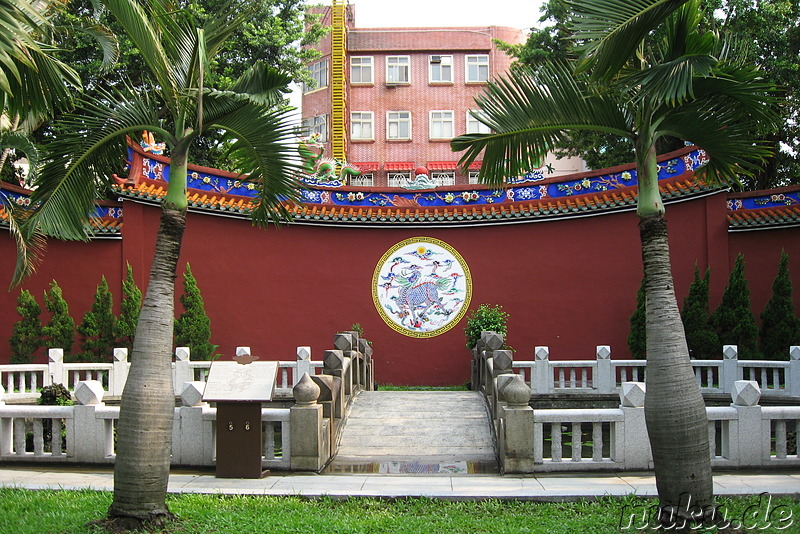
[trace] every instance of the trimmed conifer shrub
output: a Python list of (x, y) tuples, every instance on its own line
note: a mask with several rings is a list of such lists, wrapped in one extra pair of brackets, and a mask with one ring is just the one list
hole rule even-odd
[(781, 255), (777, 275), (772, 286), (773, 293), (761, 315), (761, 326), (759, 340), (760, 351), (765, 359), (774, 360), (789, 360), (788, 348), (793, 345), (800, 345), (800, 319), (796, 316), (792, 295), (793, 291), (789, 268), (789, 256), (784, 250)]
[(122, 284), (122, 291), (123, 295), (121, 303), (121, 310), (119, 318), (116, 325), (116, 330), (117, 346), (126, 348), (130, 351), (132, 349), (133, 339), (135, 335), (142, 304), (142, 292), (138, 287), (133, 277), (133, 270), (129, 262), (128, 264), (126, 277)]
[(633, 358), (642, 359), (646, 359), (646, 303), (644, 283), (644, 277), (637, 292), (637, 306), (630, 318), (630, 332), (627, 339), (628, 348)]
[(175, 340), (176, 346), (190, 347), (192, 360), (211, 360), (218, 346), (210, 343), (211, 334), (210, 319), (206, 313), (202, 296), (196, 280), (192, 273), (190, 265), (187, 263), (184, 279), (184, 291), (180, 298), (184, 311), (175, 321)]
[(43, 328), (43, 339), (45, 348), (63, 348), (65, 360), (70, 362), (75, 333), (75, 324), (74, 319), (70, 316), (68, 304), (64, 298), (60, 287), (54, 279), (50, 285), (50, 290), (45, 293), (45, 304), (47, 311), (51, 313), (50, 321)]
[(724, 290), (722, 301), (712, 316), (712, 322), (716, 330), (720, 345), (738, 345), (739, 359), (761, 359), (757, 350), (758, 328), (750, 307), (750, 293), (745, 274), (745, 265), (743, 255), (740, 253), (730, 274), (728, 285)]
[(10, 342), (12, 353), (10, 363), (15, 364), (24, 364), (32, 362), (36, 356), (36, 352), (42, 347), (42, 337), (41, 308), (29, 290), (22, 290), (17, 300), (17, 312), (21, 318), (13, 327)]
[(710, 322), (709, 301), (710, 267), (706, 270), (705, 275), (701, 279), (699, 267), (695, 265), (694, 279), (684, 300), (681, 316), (684, 327), (690, 357), (694, 359), (712, 359), (721, 357), (721, 347), (716, 333)]
[(81, 337), (81, 350), (80, 359), (89, 362), (112, 362), (113, 350), (116, 340), (116, 317), (113, 312), (113, 298), (104, 275), (97, 287), (94, 301), (89, 311), (85, 313), (82, 321), (77, 330)]

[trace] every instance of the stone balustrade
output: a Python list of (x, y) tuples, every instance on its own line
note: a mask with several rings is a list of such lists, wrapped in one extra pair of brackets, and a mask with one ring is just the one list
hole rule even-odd
[[(293, 394), (296, 401), (293, 407), (275, 407), (268, 404), (262, 408), (263, 441), (262, 464), (264, 469), (320, 470), (334, 453), (348, 404), (359, 390), (373, 388), (372, 347), (353, 332), (336, 334), (335, 349), (327, 352), (324, 362), (312, 362), (309, 347), (299, 347), (297, 362), (280, 362), (287, 371), (281, 378), (280, 370), (278, 384)], [(113, 363), (107, 374), (95, 375), (73, 384), (72, 391), (76, 404), (72, 406), (46, 406), (23, 404), (5, 404), (8, 394), (0, 384), (0, 462), (46, 462), (92, 464), (111, 464), (115, 458), (115, 426), (119, 416), (119, 407), (105, 404), (104, 399), (111, 395), (107, 384), (114, 384)], [(216, 457), (215, 444), (216, 407), (202, 401), (206, 381), (186, 380), (180, 384), (180, 405), (175, 408), (172, 447), (172, 464), (176, 466), (214, 466)], [(195, 369), (208, 369), (202, 366), (191, 367), (188, 350), (178, 349), (174, 368), (178, 377), (194, 377)], [(13, 399), (20, 383), (15, 376)], [(287, 401), (279, 399), (274, 406), (284, 406)], [(25, 378), (26, 389), (30, 387), (29, 378)], [(40, 380), (36, 386), (48, 384)], [(89, 368), (94, 373), (99, 368)]]
[[(513, 362), (512, 353), (503, 349), (502, 335), (486, 332), (473, 354), (473, 388), (485, 394), (496, 432), (499, 457), (505, 473), (557, 472), (603, 470), (647, 470), (653, 467), (644, 414), (645, 383), (619, 379), (630, 360), (618, 365), (611, 359), (609, 347), (598, 347), (597, 360), (593, 362), (550, 362), (546, 347), (536, 347), (534, 362)], [(763, 407), (758, 404), (763, 392), (781, 396), (797, 395), (798, 347), (790, 348), (790, 362), (737, 361), (735, 347), (726, 345), (724, 361), (694, 361), (698, 384), (708, 392), (730, 394), (732, 402), (728, 407), (706, 407), (712, 466), (716, 468), (746, 468), (776, 466), (800, 467), (800, 406)], [(619, 408), (535, 409), (531, 407), (531, 384), (540, 389), (532, 393), (589, 391), (620, 394)], [(626, 371), (628, 375), (644, 378), (644, 373), (636, 374), (630, 369), (646, 370), (646, 362), (634, 361)], [(742, 380), (740, 376), (751, 373), (759, 380)]]

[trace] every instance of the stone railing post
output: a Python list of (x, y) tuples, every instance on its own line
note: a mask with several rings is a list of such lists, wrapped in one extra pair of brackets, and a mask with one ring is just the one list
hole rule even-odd
[(320, 388), (311, 378), (309, 374), (304, 374), (293, 390), (295, 405), (290, 409), (291, 455), (291, 470), (320, 471), (330, 458), (330, 439), (324, 430), (323, 419), (323, 407), (317, 403), (320, 393)]
[(345, 381), (346, 395), (352, 395), (354, 386), (358, 388), (361, 371), (360, 369), (363, 362), (362, 356), (358, 351), (358, 333), (354, 331), (347, 331), (338, 333), (334, 337), (334, 349), (341, 350), (345, 359), (349, 359), (349, 366), (346, 366), (345, 374), (350, 376), (343, 376), (343, 380)]
[[(73, 407), (74, 415), (72, 420), (67, 420), (67, 450), (76, 463), (101, 463), (105, 458), (113, 453), (113, 426), (110, 420), (100, 419), (96, 416), (97, 408), (104, 406), (103, 400), (104, 392), (102, 382), (94, 380), (78, 382), (73, 393), (78, 403)], [(68, 427), (72, 425), (72, 433)]]
[(739, 376), (738, 355), (738, 345), (724, 345), (722, 351), (723, 355), (722, 374), (720, 378), (722, 391), (729, 394), (733, 392), (734, 383), (742, 377)]
[(374, 352), (370, 343), (368, 340), (359, 338), (359, 352), (363, 355), (364, 361), (362, 372), (362, 386), (365, 390), (372, 391), (374, 390), (374, 373), (372, 356)]
[(191, 352), (189, 347), (176, 347), (175, 352), (175, 359), (173, 371), (173, 384), (175, 395), (179, 396), (185, 382), (190, 382), (194, 380), (193, 372), (189, 366)]
[(623, 382), (620, 389), (620, 408), (623, 413), (622, 430), (617, 425), (617, 431), (613, 434), (617, 437), (611, 445), (611, 457), (615, 460), (623, 460), (623, 469), (652, 469), (652, 454), (645, 421), (644, 404), (646, 389), (645, 384), (640, 382)]
[(550, 369), (549, 354), (549, 347), (545, 346), (537, 346), (534, 350), (534, 360), (533, 369), (531, 373), (532, 391), (535, 394), (547, 394), (553, 392), (553, 384), (552, 373)]
[(128, 348), (113, 348), (113, 361), (111, 375), (109, 379), (109, 394), (113, 396), (121, 396), (126, 382), (129, 370), (128, 357)]
[(486, 395), (494, 397), (496, 393), (493, 389), (493, 381), (495, 376), (494, 369), (494, 359), (495, 353), (501, 349), (504, 343), (504, 339), (502, 335), (498, 333), (489, 331), (483, 331), (480, 338), (483, 342), (484, 350), (482, 354), (482, 359), (483, 387)]
[(786, 389), (789, 395), (796, 397), (800, 397), (800, 346), (790, 346), (789, 353), (790, 357), (789, 368), (786, 378)]
[(529, 404), (531, 389), (526, 385), (522, 376), (513, 374), (501, 385), (497, 396), (502, 400), (502, 404), (499, 408), (501, 415), (500, 429), (498, 433), (500, 458), (505, 473), (529, 473), (534, 472), (534, 413)]
[(0, 406), (6, 405), (5, 404), (4, 398), (5, 392), (5, 388), (0, 383)]
[(302, 377), (306, 374), (312, 375), (313, 373), (311, 366), (311, 347), (307, 346), (297, 347), (297, 354), (296, 367), (293, 376), (293, 386), (297, 385)]
[(63, 361), (64, 353), (63, 349), (53, 348), (48, 350), (48, 372), (50, 384), (45, 384), (43, 385), (62, 384), (66, 387), (68, 387), (67, 382), (67, 378), (65, 375)]
[(595, 374), (592, 379), (594, 387), (599, 393), (612, 393), (616, 384), (616, 380), (613, 374), (611, 362), (611, 346), (596, 346), (596, 366), (594, 372)]
[[(0, 456), (5, 455), (9, 455), (13, 450), (13, 418), (0, 418)], [(3, 399), (5, 392), (4, 388), (0, 383), (0, 407), (5, 405), (5, 401)]]
[[(334, 351), (341, 353), (341, 361), (338, 359), (331, 359), (332, 367), (329, 368), (327, 363), (328, 359), (326, 355), (323, 361), (325, 367), (323, 368), (325, 373), (340, 377), (343, 383), (345, 395), (349, 396), (352, 395), (353, 377), (353, 362), (350, 356), (353, 349), (353, 341), (352, 336), (348, 333), (337, 333), (334, 337)], [(330, 369), (334, 372), (329, 373), (326, 369)], [(326, 351), (325, 355), (333, 351)]]
[(205, 382), (192, 381), (182, 384), (182, 390), (180, 395), (181, 405), (178, 410), (178, 416), (179, 424), (175, 425), (179, 430), (173, 437), (173, 464), (196, 466), (207, 465), (212, 463), (214, 443), (212, 424), (205, 424), (203, 418), (203, 410), (208, 408), (208, 403), (203, 402), (202, 398), (206, 386)]
[(733, 460), (738, 467), (756, 467), (764, 464), (769, 450), (769, 444), (771, 437), (769, 421), (762, 421), (762, 410), (759, 404), (761, 392), (758, 382), (754, 381), (737, 380), (734, 384), (731, 394), (732, 402), (731, 406), (735, 408), (738, 415), (736, 421), (730, 421), (729, 452)]

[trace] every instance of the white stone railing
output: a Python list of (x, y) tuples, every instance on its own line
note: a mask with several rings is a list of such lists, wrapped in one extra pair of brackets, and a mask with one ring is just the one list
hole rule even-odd
[[(98, 464), (113, 463), (115, 459), (115, 437), (114, 428), (119, 417), (119, 407), (104, 405), (103, 400), (104, 392), (102, 382), (91, 380), (79, 382), (74, 391), (78, 404), (70, 406), (6, 405), (0, 400), (0, 462), (53, 462)], [(178, 466), (214, 466), (216, 454), (216, 409), (201, 401), (204, 383), (190, 382), (185, 384), (181, 396), (182, 406), (175, 408), (172, 450), (172, 464)], [(262, 408), (263, 444), (262, 464), (264, 468), (289, 469), (291, 464), (290, 408)], [(48, 429), (49, 439), (44, 438)]]
[[(597, 393), (619, 393), (621, 383), (645, 381), (647, 360), (612, 360), (610, 346), (598, 346), (594, 360), (563, 361), (549, 359), (549, 347), (541, 346), (534, 349), (534, 361), (510, 361), (511, 370), (503, 368), (499, 370), (518, 373), (531, 389), (533, 395), (558, 393), (575, 394), (590, 392)], [(734, 345), (725, 345), (723, 349), (723, 360), (692, 360), (696, 380), (702, 393), (731, 394), (736, 380), (751, 380), (757, 382), (764, 396), (777, 396), (800, 397), (800, 346), (789, 347), (789, 361), (738, 360), (738, 348)], [(498, 366), (493, 363), (491, 369), (486, 368), (488, 359), (484, 357), (478, 365), (480, 380), (498, 371)], [(506, 352), (501, 350), (493, 350), (494, 354)]]
[[(117, 397), (121, 395), (127, 378), (129, 367), (127, 348), (116, 348), (113, 353), (113, 363), (63, 363), (63, 349), (49, 349), (47, 364), (18, 364), (0, 365), (0, 384), (5, 390), (5, 399), (30, 401), (38, 399), (40, 388), (54, 384), (63, 384), (68, 390), (73, 391), (79, 382), (93, 380), (101, 383), (107, 396)], [(323, 366), (322, 361), (312, 361), (310, 347), (298, 347), (297, 359), (293, 361), (279, 361), (278, 379), (275, 395), (281, 398), (291, 398), (292, 388), (306, 372), (312, 375), (319, 374)], [(185, 382), (197, 381), (204, 382), (212, 361), (191, 361), (189, 347), (178, 347), (175, 351), (175, 359), (172, 365), (176, 397), (181, 393), (180, 389)]]

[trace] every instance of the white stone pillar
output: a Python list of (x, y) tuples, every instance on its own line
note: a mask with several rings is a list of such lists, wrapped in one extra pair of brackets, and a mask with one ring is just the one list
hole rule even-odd
[(734, 383), (733, 391), (731, 392), (732, 402), (731, 406), (737, 410), (738, 416), (736, 421), (731, 421), (731, 430), (729, 438), (729, 449), (738, 467), (756, 467), (764, 464), (769, 450), (770, 434), (770, 421), (762, 421), (762, 408), (758, 405), (761, 396), (761, 392), (758, 382), (752, 381), (739, 380)]
[(619, 459), (615, 454), (621, 454), (625, 469), (649, 469), (653, 467), (651, 449), (645, 421), (644, 404), (646, 389), (645, 383), (639, 382), (625, 382), (621, 384), (620, 395), (620, 408), (623, 412), (622, 433), (615, 431), (612, 449), (616, 447), (616, 451), (612, 450), (612, 458)]
[(176, 396), (180, 395), (184, 383), (193, 381), (194, 379), (193, 372), (189, 366), (190, 358), (190, 347), (177, 347), (175, 350), (175, 360), (173, 370), (173, 384), (174, 392)]
[(612, 371), (611, 358), (611, 346), (596, 346), (596, 366), (594, 371), (593, 382), (594, 388), (600, 393), (612, 393), (615, 386), (616, 381)]
[(738, 355), (738, 345), (723, 345), (723, 359), (721, 385), (723, 392), (729, 394), (733, 392), (734, 383), (742, 377), (739, 376)]
[(104, 391), (100, 380), (80, 381), (75, 388), (74, 395), (78, 403), (73, 407), (74, 413), (73, 419), (74, 429), (68, 448), (70, 455), (76, 462), (95, 463), (102, 463), (106, 457), (110, 454), (113, 447), (113, 434), (111, 421), (96, 418), (96, 408), (104, 406), (103, 401)]
[(552, 373), (550, 369), (549, 354), (549, 347), (545, 346), (537, 346), (534, 350), (534, 364), (532, 372), (532, 391), (536, 394), (545, 394), (553, 392), (553, 386)]
[(322, 469), (330, 457), (329, 442), (326, 438), (323, 426), (323, 410), (321, 405), (316, 402), (320, 392), (319, 387), (311, 378), (306, 373), (292, 390), (296, 403), (290, 410), (291, 454), (291, 470), (308, 470), (317, 472)]
[(293, 375), (293, 386), (297, 385), (302, 377), (306, 374), (312, 375), (313, 371), (311, 365), (311, 347), (307, 346), (297, 347), (297, 358), (295, 371)]
[(48, 349), (48, 372), (50, 384), (45, 384), (43, 385), (62, 384), (66, 387), (68, 387), (67, 380), (64, 371), (63, 359), (64, 353), (63, 349)]
[(796, 397), (800, 397), (800, 346), (791, 346), (789, 350), (790, 360), (788, 374), (786, 378), (786, 388), (789, 395)]
[[(181, 401), (182, 405), (178, 409), (178, 419), (176, 423), (177, 435), (173, 437), (173, 463), (186, 466), (199, 466), (211, 464), (214, 447), (210, 429), (214, 421), (203, 422), (203, 410), (208, 408), (208, 404), (203, 402), (202, 398), (206, 383), (197, 381), (182, 383)], [(207, 426), (209, 431), (205, 432)]]
[(113, 365), (109, 382), (109, 394), (115, 396), (121, 396), (126, 382), (129, 370), (128, 355), (128, 348), (113, 348)]
[(509, 378), (504, 381), (497, 395), (502, 401), (499, 408), (502, 414), (499, 434), (501, 442), (499, 449), (504, 473), (534, 473), (534, 413), (529, 404), (531, 391), (520, 375), (500, 375)]

